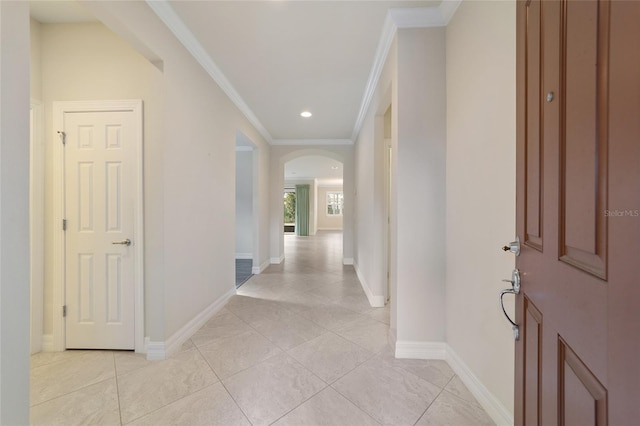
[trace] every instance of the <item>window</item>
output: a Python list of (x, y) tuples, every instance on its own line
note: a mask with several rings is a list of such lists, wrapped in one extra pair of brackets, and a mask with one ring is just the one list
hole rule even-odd
[(296, 199), (296, 195), (295, 190), (285, 190), (284, 195), (284, 224), (291, 224), (295, 223)]
[(327, 192), (327, 216), (341, 216), (343, 213), (343, 206), (344, 202), (343, 197), (343, 192)]

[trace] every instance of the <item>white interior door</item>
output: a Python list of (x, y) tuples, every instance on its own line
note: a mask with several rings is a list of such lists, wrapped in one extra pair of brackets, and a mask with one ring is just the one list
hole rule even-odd
[(65, 112), (63, 121), (66, 142), (64, 147), (65, 165), (64, 181), (66, 230), (65, 235), (65, 262), (66, 348), (109, 349), (134, 349), (135, 335), (135, 267), (134, 232), (136, 185), (136, 132), (140, 125), (137, 115), (130, 111)]

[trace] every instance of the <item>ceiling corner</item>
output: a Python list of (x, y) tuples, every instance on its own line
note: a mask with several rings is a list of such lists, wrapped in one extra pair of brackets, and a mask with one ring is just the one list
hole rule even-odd
[(360, 108), (356, 120), (352, 134), (351, 139), (355, 143), (358, 137), (375, 91), (394, 37), (397, 29), (394, 19), (392, 19), (390, 11), (388, 12), (384, 23), (382, 32), (378, 44), (372, 68), (368, 78)]
[(270, 145), (273, 140), (270, 134), (216, 64), (197, 39), (175, 12), (167, 0), (146, 0), (147, 4), (183, 45), (203, 68), (219, 86), (236, 106), (265, 139)]
[(445, 26), (448, 25), (451, 20), (455, 14), (458, 8), (462, 2), (462, 0), (444, 0), (438, 8), (442, 16)]
[(446, 26), (454, 15), (462, 0), (443, 0), (438, 7), (404, 8), (389, 9), (380, 38), (373, 65), (368, 79), (358, 115), (354, 127), (351, 138), (356, 143), (375, 91), (394, 36), (399, 28), (421, 28)]

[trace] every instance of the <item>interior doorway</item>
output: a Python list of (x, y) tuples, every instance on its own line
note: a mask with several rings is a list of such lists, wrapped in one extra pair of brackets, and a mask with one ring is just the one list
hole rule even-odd
[(343, 206), (344, 202), (343, 189), (343, 163), (335, 159), (319, 155), (306, 155), (290, 160), (284, 164), (284, 234), (293, 233), (300, 236), (313, 236), (319, 231), (343, 231)]
[(257, 255), (257, 225), (258, 215), (256, 210), (258, 201), (257, 192), (258, 187), (257, 176), (257, 154), (255, 144), (238, 131), (236, 136), (235, 159), (235, 263), (235, 285), (237, 289), (252, 276), (254, 272), (259, 272), (259, 263)]

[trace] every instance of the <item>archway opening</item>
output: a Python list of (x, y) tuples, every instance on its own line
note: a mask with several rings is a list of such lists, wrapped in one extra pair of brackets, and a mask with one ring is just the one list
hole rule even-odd
[(343, 163), (330, 157), (319, 155), (306, 155), (287, 161), (284, 166), (283, 208), (284, 224), (284, 235), (311, 236), (323, 231), (342, 232), (343, 228), (344, 195), (343, 178)]

